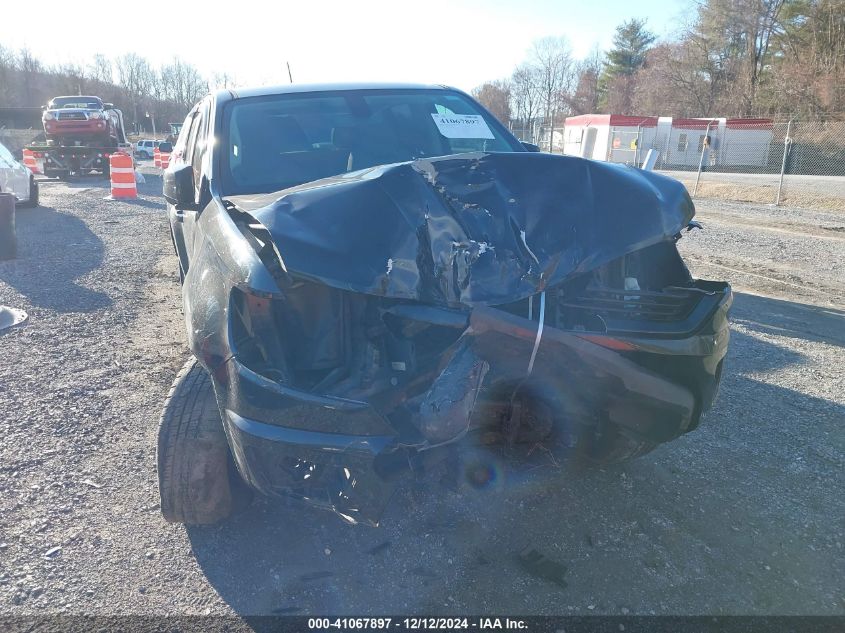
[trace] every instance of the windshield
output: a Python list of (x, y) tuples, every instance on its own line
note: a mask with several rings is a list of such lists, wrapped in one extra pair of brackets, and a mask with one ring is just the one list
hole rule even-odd
[(68, 109), (72, 108), (85, 109), (96, 109), (98, 110), (103, 108), (102, 103), (98, 101), (83, 97), (66, 97), (64, 98), (55, 98), (50, 104), (50, 109)]
[(494, 152), (522, 151), (522, 147), (497, 121), (465, 96), (457, 92), (439, 89), (407, 89), (403, 90), (361, 90), (277, 95), (237, 100), (227, 105), (224, 124), (223, 173), (224, 190), (227, 194), (270, 192), (323, 178), (378, 165), (429, 157), (477, 151)]

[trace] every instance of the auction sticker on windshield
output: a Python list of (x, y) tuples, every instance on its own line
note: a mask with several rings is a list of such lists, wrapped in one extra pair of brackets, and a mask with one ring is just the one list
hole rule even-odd
[(479, 115), (439, 114), (432, 113), (432, 117), (440, 132), (445, 138), (451, 138), (494, 139), (494, 136), (483, 117)]

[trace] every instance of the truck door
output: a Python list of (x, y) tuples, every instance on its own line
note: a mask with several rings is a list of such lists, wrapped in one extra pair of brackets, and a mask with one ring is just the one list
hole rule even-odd
[[(174, 152), (173, 160), (180, 165), (190, 164), (193, 168), (196, 201), (199, 201), (199, 192), (202, 175), (202, 165), (207, 143), (209, 111), (209, 102), (205, 101), (187, 118), (185, 130), (187, 134), (185, 143), (178, 142)], [(198, 245), (198, 233), (196, 229), (199, 211), (195, 210), (173, 208), (171, 218), (171, 225), (173, 232), (173, 237), (183, 274), (187, 272), (191, 260)]]

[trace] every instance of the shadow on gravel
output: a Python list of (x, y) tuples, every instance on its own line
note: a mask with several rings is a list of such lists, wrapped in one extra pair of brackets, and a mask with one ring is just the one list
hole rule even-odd
[[(159, 201), (147, 200), (143, 198), (135, 198), (137, 199), (124, 200), (120, 200), (120, 204), (130, 207), (140, 207), (152, 209), (156, 209), (162, 211), (166, 209), (163, 198)], [(139, 189), (139, 194), (146, 195), (159, 195), (161, 194), (155, 194)]]
[(92, 175), (74, 176), (63, 179), (47, 178), (39, 178), (39, 186), (48, 189), (55, 185), (60, 185), (68, 189), (87, 189), (100, 188), (106, 190), (110, 187), (110, 182), (108, 178), (100, 174), (90, 174)]
[(753, 329), (769, 334), (820, 342), (845, 348), (845, 311), (769, 298), (745, 293), (736, 293), (731, 316), (732, 321), (740, 322)]
[(111, 305), (112, 301), (108, 295), (77, 284), (75, 280), (102, 266), (104, 251), (103, 243), (82, 220), (75, 216), (58, 212), (51, 207), (41, 207), (16, 213), (16, 226), (18, 241), (18, 259), (7, 262), (0, 262), (0, 279), (14, 288), (23, 295), (35, 306), (59, 312), (92, 312)]
[[(845, 417), (845, 406), (756, 378), (762, 372), (785, 368), (800, 372), (807, 359), (802, 353), (734, 331), (719, 400), (699, 429), (632, 462), (616, 467), (583, 469), (550, 461), (534, 469), (520, 469), (493, 452), (485, 453), (490, 480), (456, 491), (430, 478), (402, 480), (378, 529), (344, 524), (334, 515), (284, 501), (258, 500), (244, 513), (217, 527), (188, 527), (188, 535), (201, 569), (220, 596), (240, 615), (280, 614), (497, 613), (548, 614), (645, 613), (815, 613), (837, 608), (824, 601), (825, 588), (837, 583), (841, 570), (825, 534), (845, 509), (840, 489), (843, 448), (832, 441)], [(841, 313), (780, 301), (739, 294), (735, 315), (759, 331), (842, 344)], [(567, 567), (565, 587), (534, 577), (521, 566), (517, 555), (527, 547)], [(468, 472), (464, 458), (457, 472)]]
[[(87, 175), (85, 176), (76, 176), (60, 181), (52, 179), (39, 179), (39, 185), (47, 189), (56, 184), (61, 184), (64, 188), (78, 190), (102, 189), (104, 198), (110, 194), (110, 180), (100, 175)], [(145, 183), (137, 183), (137, 190), (140, 195), (157, 197), (159, 201), (146, 200), (142, 198), (131, 200), (121, 200), (121, 203), (148, 208), (165, 209), (165, 202), (162, 196), (162, 175), (145, 173), (144, 175)]]

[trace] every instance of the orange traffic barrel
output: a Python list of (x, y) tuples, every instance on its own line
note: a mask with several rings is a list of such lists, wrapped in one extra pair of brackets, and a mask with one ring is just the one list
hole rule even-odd
[(37, 162), (35, 157), (35, 153), (31, 150), (27, 149), (22, 149), (23, 159), (23, 164), (34, 174), (41, 173)]
[(160, 152), (160, 165), (161, 169), (167, 169), (169, 165), (171, 153), (167, 152)]
[(154, 150), (153, 154), (154, 160), (154, 166), (158, 168), (161, 167), (161, 153), (158, 147), (157, 146)]
[(124, 198), (137, 198), (137, 190), (132, 157), (125, 153), (117, 152), (110, 155), (109, 159), (111, 186), (111, 196), (113, 199)]

